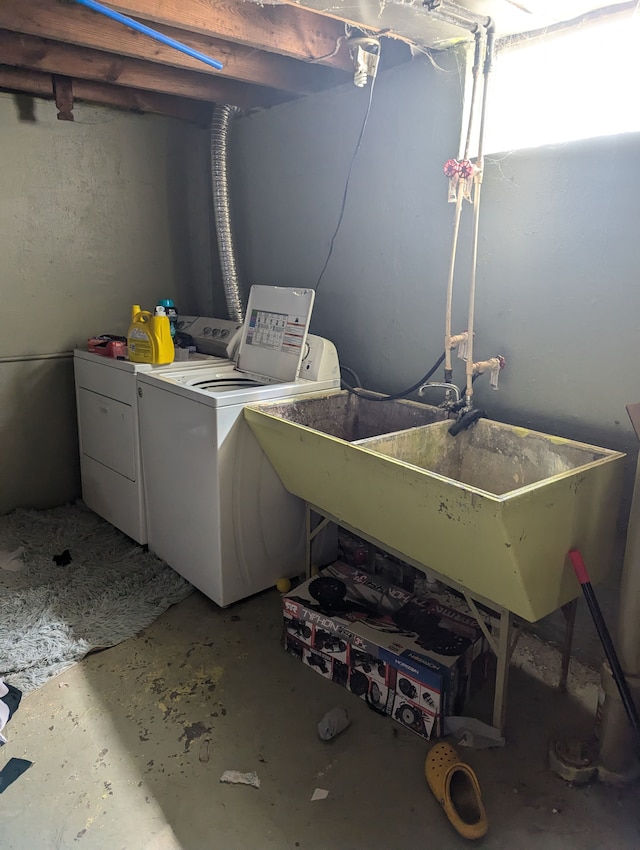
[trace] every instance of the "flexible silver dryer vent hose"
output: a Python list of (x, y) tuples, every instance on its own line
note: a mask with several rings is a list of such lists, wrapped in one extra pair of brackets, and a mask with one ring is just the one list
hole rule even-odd
[(224, 104), (215, 107), (212, 114), (210, 133), (211, 171), (214, 216), (225, 297), (230, 320), (244, 322), (244, 311), (239, 283), (231, 222), (228, 180), (228, 135), (231, 122), (240, 111), (238, 107)]

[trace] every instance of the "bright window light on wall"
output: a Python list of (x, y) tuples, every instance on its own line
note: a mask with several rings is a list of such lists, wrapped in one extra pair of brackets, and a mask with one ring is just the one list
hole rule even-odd
[(638, 87), (640, 83), (640, 13), (559, 34), (555, 34), (498, 51), (489, 84), (484, 153), (489, 154), (640, 130), (640, 109), (638, 105)]

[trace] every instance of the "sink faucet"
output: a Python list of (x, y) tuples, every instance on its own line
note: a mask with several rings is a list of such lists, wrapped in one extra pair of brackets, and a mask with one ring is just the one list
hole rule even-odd
[(427, 382), (418, 388), (418, 393), (421, 397), (429, 387), (433, 387), (445, 389), (447, 391), (445, 404), (450, 401), (450, 395), (452, 392), (455, 396), (454, 405), (460, 402), (460, 391), (456, 384), (444, 382)]

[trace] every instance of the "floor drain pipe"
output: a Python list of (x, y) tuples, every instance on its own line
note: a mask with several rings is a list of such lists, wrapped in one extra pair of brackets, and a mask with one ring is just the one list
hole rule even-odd
[[(640, 462), (637, 468), (631, 510), (629, 519), (624, 562), (621, 580), (617, 635), (617, 647), (620, 663), (636, 707), (640, 706)], [(628, 719), (609, 665), (604, 661), (601, 673), (601, 714), (598, 730), (599, 746), (600, 778), (604, 780), (621, 781), (637, 777), (640, 773), (637, 740)]]
[(237, 269), (236, 255), (232, 231), (228, 182), (228, 138), (230, 125), (234, 117), (241, 113), (237, 106), (223, 104), (215, 107), (212, 114), (210, 135), (211, 155), (211, 172), (214, 216), (224, 291), (229, 318), (240, 323), (244, 321), (244, 311)]

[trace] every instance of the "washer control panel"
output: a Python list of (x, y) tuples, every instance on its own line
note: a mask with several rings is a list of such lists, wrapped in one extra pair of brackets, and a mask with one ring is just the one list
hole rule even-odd
[(210, 317), (197, 317), (185, 330), (193, 339), (198, 352), (225, 358), (232, 359), (241, 336), (242, 324), (229, 320)]

